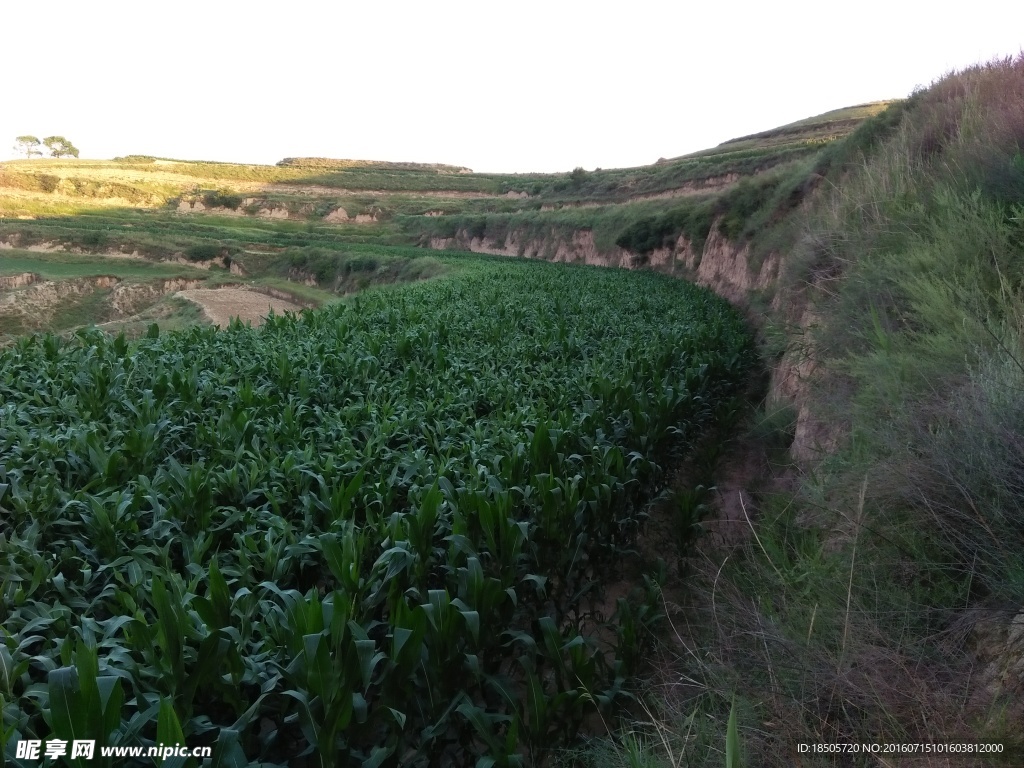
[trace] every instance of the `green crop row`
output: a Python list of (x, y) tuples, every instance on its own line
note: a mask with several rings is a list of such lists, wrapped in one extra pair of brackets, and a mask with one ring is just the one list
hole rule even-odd
[(92, 331), (67, 339), (29, 336), (0, 354), (0, 730), (11, 765), (17, 739), (94, 738), (101, 744), (146, 744), (178, 738), (215, 747), (213, 764), (449, 764), (520, 765), (572, 737), (588, 713), (620, 704), (653, 615), (654, 596), (604, 605), (602, 587), (627, 555), (651, 498), (664, 481), (664, 461), (683, 452), (731, 401), (750, 363), (750, 344), (740, 319), (727, 304), (697, 287), (660, 277), (538, 263), (481, 263), (476, 269), (297, 316), (271, 317), (263, 328), (197, 329), (160, 336), (156, 328), (136, 345)]

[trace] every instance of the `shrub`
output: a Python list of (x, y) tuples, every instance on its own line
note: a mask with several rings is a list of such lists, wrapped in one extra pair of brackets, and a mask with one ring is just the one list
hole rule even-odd
[(202, 243), (188, 247), (185, 252), (185, 256), (188, 260), (195, 261), (206, 261), (220, 257), (224, 254), (224, 249), (219, 245), (212, 243)]
[(58, 186), (60, 180), (59, 177), (47, 174), (40, 174), (37, 176), (39, 187), (42, 191), (49, 193), (55, 192)]
[(758, 225), (766, 222), (769, 216), (768, 205), (774, 198), (779, 182), (778, 175), (774, 175), (760, 178), (745, 178), (721, 196), (716, 202), (714, 210), (720, 219), (720, 230), (725, 237), (735, 240), (751, 236), (758, 229)]
[(661, 213), (648, 215), (627, 226), (615, 240), (616, 245), (639, 254), (648, 254), (657, 248), (671, 246), (681, 235), (686, 237), (697, 252), (701, 250), (713, 224), (715, 209), (710, 201), (703, 201), (696, 203), (688, 203)]
[(966, 569), (975, 567), (979, 584), (991, 595), (1019, 601), (1024, 591), (1024, 406), (1020, 393), (1024, 387), (1020, 339), (1014, 340), (1011, 347), (994, 350), (971, 374), (969, 379), (935, 414), (929, 425), (919, 424), (913, 442), (919, 459), (905, 475), (908, 502), (921, 507), (954, 554), (956, 562)]
[(917, 100), (916, 96), (908, 100), (892, 102), (885, 110), (861, 123), (845, 140), (831, 143), (819, 154), (814, 170), (816, 175), (835, 177), (852, 165), (859, 162), (896, 130), (904, 116)]
[(484, 238), (487, 233), (487, 217), (480, 216), (463, 219), (461, 223), (464, 230), (469, 238)]
[(107, 232), (100, 230), (94, 230), (84, 233), (81, 239), (82, 246), (83, 245), (90, 248), (99, 248), (103, 246), (107, 243)]
[(242, 205), (244, 198), (240, 195), (227, 193), (220, 191), (212, 191), (204, 194), (203, 199), (204, 205), (209, 208), (218, 207), (228, 208), (234, 210), (238, 209)]
[(352, 257), (343, 261), (343, 268), (346, 273), (359, 272), (372, 272), (377, 270), (380, 265), (378, 261), (372, 257)]

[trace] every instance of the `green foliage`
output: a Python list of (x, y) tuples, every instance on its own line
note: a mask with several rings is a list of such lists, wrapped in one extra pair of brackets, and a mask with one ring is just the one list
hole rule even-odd
[(750, 238), (766, 224), (771, 212), (767, 207), (775, 200), (781, 178), (776, 174), (767, 174), (751, 179), (746, 177), (716, 200), (714, 211), (719, 221), (719, 227), (723, 235), (730, 240), (737, 241)]
[(736, 704), (734, 699), (731, 705), (726, 735), (725, 760), (725, 764), (726, 768), (741, 768), (742, 764), (740, 756), (740, 745), (738, 733), (737, 721)]
[(40, 174), (35, 177), (38, 179), (40, 189), (45, 192), (51, 193), (56, 191), (60, 180), (59, 177), (47, 174)]
[(616, 238), (615, 242), (619, 247), (641, 254), (647, 254), (658, 248), (671, 247), (681, 235), (685, 237), (699, 253), (712, 229), (715, 213), (715, 204), (709, 200), (682, 204), (671, 210), (641, 218), (631, 224)]
[(738, 144), (747, 144), (754, 140), (768, 141), (775, 140), (798, 139), (823, 143), (833, 142), (857, 130), (864, 121), (869, 120), (885, 110), (893, 102), (873, 102), (831, 111), (776, 128), (732, 139), (723, 143), (720, 147), (727, 147)]
[(882, 105), (871, 105), (824, 129), (827, 124), (794, 125), (791, 131), (761, 138), (745, 137), (702, 152), (635, 168), (587, 171), (579, 168), (567, 174), (506, 177), (502, 183), (502, 191), (521, 191), (546, 201), (590, 201), (610, 203), (684, 190), (688, 192), (713, 194), (735, 177), (748, 177), (818, 157), (822, 149), (836, 144), (867, 117), (881, 110)]
[(52, 157), (56, 158), (69, 157), (73, 157), (77, 158), (79, 155), (79, 151), (69, 140), (62, 136), (49, 136), (42, 140), (43, 145), (47, 147)]
[[(125, 745), (174, 740), (210, 744), (246, 763), (316, 759), (321, 765), (423, 763), (442, 754), (450, 764), (519, 765), (571, 737), (595, 705), (606, 713), (626, 696), (623, 685), (653, 614), (625, 601), (608, 624), (593, 619), (602, 584), (630, 549), (645, 509), (664, 480), (663, 462), (687, 450), (745, 378), (752, 347), (735, 312), (697, 287), (649, 275), (478, 259), (476, 268), (444, 280), (358, 296), (351, 303), (296, 317), (271, 317), (264, 327), (149, 334), (135, 344), (90, 330), (65, 341), (53, 336), (25, 338), (0, 353), (0, 558), (3, 568), (0, 647), (15, 682), (6, 687), (3, 726), (9, 738), (45, 738), (67, 726)], [(93, 723), (62, 725), (47, 714), (62, 697), (85, 697), (69, 710)], [(82, 673), (87, 661), (102, 685), (98, 707)], [(78, 686), (56, 670), (77, 664)]]
[(788, 178), (773, 174), (766, 174), (752, 179), (745, 178), (717, 197), (689, 199), (666, 210), (637, 219), (624, 229), (615, 240), (616, 245), (636, 253), (647, 254), (658, 248), (673, 246), (680, 237), (685, 238), (699, 254), (716, 221), (724, 236), (735, 241), (749, 238), (762, 229), (779, 203), (781, 181)]
[[(91, 738), (97, 741), (95, 757), (100, 758), (100, 765), (110, 766), (113, 762), (110, 758), (101, 759), (99, 753), (101, 747), (116, 744), (118, 737), (117, 730), (121, 723), (124, 694), (120, 678), (113, 675), (100, 675), (97, 649), (80, 642), (74, 653), (74, 665), (52, 669), (47, 674), (47, 693), (51, 713), (53, 737), (67, 741), (69, 745), (76, 739)], [(91, 760), (77, 758), (68, 762), (75, 767), (94, 764)]]
[[(852, 135), (792, 167), (773, 190), (746, 188), (733, 201), (744, 214), (723, 230), (755, 237), (755, 249), (769, 244), (792, 265), (776, 317), (780, 327), (813, 315), (815, 325), (788, 339), (791, 354), (809, 345), (816, 370), (799, 402), (808, 426), (801, 438), (813, 438), (820, 422), (835, 445), (804, 476), (797, 492), (761, 493), (751, 516), (751, 541), (710, 568), (706, 593), (693, 599), (711, 618), (688, 623), (695, 652), (679, 672), (711, 690), (739, 690), (727, 726), (720, 701), (715, 708), (714, 765), (739, 755), (737, 720), (747, 720), (741, 702), (757, 710), (743, 744), (754, 763), (781, 767), (793, 763), (789, 746), (798, 741), (908, 741), (964, 735), (1006, 738), (1007, 751), (1019, 745), (1019, 723), (1004, 724), (997, 715), (977, 717), (969, 701), (991, 701), (990, 714), (1015, 705), (1013, 696), (976, 679), (979, 647), (963, 638), (984, 636), (975, 626), (1003, 633), (1024, 596), (1024, 420), (1020, 396), (1024, 382), (1024, 262), (1024, 163), (1019, 159), (1024, 140), (1024, 56), (954, 74), (864, 123)], [(667, 744), (686, 743), (686, 763), (702, 764), (700, 727), (690, 728), (711, 712), (699, 711), (667, 716), (642, 756), (675, 765)], [(776, 455), (793, 439), (797, 410), (769, 406), (749, 432)], [(768, 237), (760, 227), (776, 224), (780, 212), (796, 212)], [(962, 694), (949, 698), (951, 682)]]
[(478, 238), (504, 243), (507, 236), (514, 234), (522, 250), (527, 243), (547, 242), (553, 252), (559, 242), (570, 242), (580, 230), (592, 232), (598, 251), (608, 253), (617, 245), (637, 253), (648, 253), (655, 248), (674, 245), (680, 235), (685, 235), (699, 251), (709, 233), (715, 217), (715, 199), (707, 197), (693, 197), (678, 201), (650, 201), (582, 208), (569, 206), (553, 211), (530, 210), (513, 213), (474, 214), (468, 213), (436, 217), (398, 217), (398, 225), (412, 236), (418, 236), (421, 242), (428, 237), (462, 237), (467, 239)]
[(202, 243), (189, 247), (185, 252), (185, 256), (188, 260), (197, 262), (220, 258), (224, 255), (224, 248), (215, 243)]
[(15, 336), (20, 335), (27, 330), (24, 316), (19, 315), (5, 314), (0, 314), (0, 336), (6, 335)]
[(352, 247), (340, 250), (307, 247), (289, 249), (276, 260), (271, 268), (287, 278), (302, 281), (312, 278), (319, 287), (342, 294), (360, 291), (372, 285), (394, 284), (426, 279), (444, 273), (448, 268), (439, 261), (420, 252), (404, 253), (397, 250), (371, 250)]
[[(241, 217), (182, 216), (168, 212), (139, 212), (119, 210), (94, 212), (89, 215), (51, 216), (29, 222), (0, 220), (0, 236), (16, 240), (23, 245), (45, 242), (61, 243), (68, 247), (86, 247), (82, 239), (94, 231), (102, 230), (106, 233), (108, 247), (128, 253), (135, 251), (142, 255), (157, 258), (173, 258), (193, 246), (212, 243), (234, 254), (243, 250), (313, 246), (334, 249), (341, 247), (339, 235), (343, 233), (346, 246), (363, 243), (391, 243), (396, 239), (391, 231), (385, 228), (377, 229), (358, 224), (340, 233), (338, 227), (314, 228), (311, 232), (305, 222), (255, 220)], [(0, 184), (4, 179), (4, 171), (0, 170)], [(35, 185), (34, 176), (26, 175)]]
[(703, 531), (700, 524), (707, 516), (710, 511), (711, 494), (716, 490), (703, 484), (697, 484), (692, 487), (675, 491), (672, 496), (673, 511), (672, 522), (677, 554), (681, 561), (692, 551), (694, 545)]
[(860, 164), (885, 140), (894, 133), (906, 115), (916, 104), (916, 97), (910, 99), (894, 102), (881, 112), (872, 116), (857, 126), (845, 140), (830, 144), (818, 157), (814, 170), (816, 174), (830, 178), (834, 183), (839, 181), (843, 173)]
[[(944, 638), (964, 615), (1019, 604), (1024, 594), (1024, 477), (1024, 424), (1019, 404), (1024, 378), (1022, 285), (1024, 226), (1018, 156), (1024, 136), (1024, 111), (1017, 96), (1024, 84), (1024, 57), (956, 73), (865, 124), (846, 141), (827, 150), (818, 171), (827, 177), (793, 241), (794, 271), (787, 289), (807, 295), (817, 323), (807, 332), (820, 367), (803, 405), (812, 416), (833, 427), (837, 448), (821, 461), (796, 496), (774, 500), (756, 522), (756, 548), (739, 569), (724, 568), (720, 583), (740, 587), (736, 605), (758, 605), (748, 625), (765, 634), (732, 650), (733, 675), (752, 676), (774, 668), (776, 676), (757, 685), (804, 702), (849, 684), (848, 670), (871, 667), (872, 673), (844, 690), (842, 709), (813, 713), (798, 727), (808, 740), (828, 734), (912, 741), (928, 731), (921, 722), (943, 722), (942, 734), (984, 731), (959, 701), (950, 703), (939, 678), (928, 679), (911, 702), (898, 693), (929, 667), (952, 675), (970, 696), (991, 696), (976, 687), (960, 647), (947, 645)], [(781, 427), (790, 419), (769, 414), (764, 419)]]
[(82, 235), (81, 240), (83, 245), (91, 249), (97, 249), (106, 245), (108, 237), (107, 232), (103, 230), (93, 230)]
[(311, 185), (350, 190), (497, 192), (496, 177), (476, 174), (427, 171), (400, 163), (368, 163), (340, 161), (340, 166), (330, 164), (261, 166), (227, 163), (186, 161), (157, 158), (164, 162), (148, 165), (128, 160), (123, 161), (133, 169), (150, 171), (154, 173), (175, 173), (186, 179), (225, 182), (236, 181), (259, 182), (301, 186)]
[(222, 207), (234, 210), (238, 209), (243, 203), (243, 196), (222, 191), (209, 191), (204, 194), (202, 199), (205, 206), (209, 208)]
[(747, 433), (747, 438), (763, 444), (770, 458), (783, 458), (794, 440), (798, 415), (797, 410), (791, 403), (779, 402), (766, 405), (754, 414), (753, 422)]
[(917, 425), (908, 440), (918, 453), (912, 472), (905, 473), (905, 502), (919, 507), (927, 515), (946, 550), (945, 557), (971, 569), (972, 588), (1005, 600), (1018, 600), (1024, 591), (1024, 529), (1020, 523), (1024, 516), (1024, 414), (1019, 393), (1024, 380), (1019, 333), (1010, 332), (972, 368), (965, 383), (950, 393), (929, 425)]
[(14, 150), (20, 153), (25, 153), (26, 159), (30, 159), (35, 156), (42, 156), (42, 152), (38, 149), (42, 143), (38, 137), (31, 135), (16, 136), (16, 143)]

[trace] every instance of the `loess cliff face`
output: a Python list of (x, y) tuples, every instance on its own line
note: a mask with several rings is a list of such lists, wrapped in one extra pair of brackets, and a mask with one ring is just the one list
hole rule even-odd
[(476, 253), (547, 260), (557, 262), (585, 264), (599, 266), (633, 268), (632, 254), (618, 248), (608, 253), (600, 252), (594, 242), (593, 232), (579, 230), (564, 238), (530, 237), (519, 230), (513, 230), (502, 240), (470, 236), (465, 230), (460, 230), (454, 238), (433, 237), (428, 242), (430, 248), (444, 250), (464, 250)]

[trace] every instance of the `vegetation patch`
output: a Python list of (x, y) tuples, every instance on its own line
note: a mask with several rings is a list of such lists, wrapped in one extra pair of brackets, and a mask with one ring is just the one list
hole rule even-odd
[(79, 295), (73, 295), (64, 299), (54, 307), (50, 321), (48, 326), (56, 330), (62, 330), (95, 324), (104, 322), (112, 317), (112, 310), (109, 304), (110, 293), (109, 289), (98, 289)]
[(152, 262), (139, 258), (135, 259), (108, 257), (99, 255), (75, 254), (59, 252), (47, 253), (15, 250), (0, 250), (0, 275), (9, 275), (33, 272), (48, 280), (109, 275), (120, 277), (156, 278), (161, 277), (198, 277), (206, 274), (193, 267), (181, 265)]
[(211, 208), (221, 207), (233, 210), (238, 209), (243, 204), (243, 196), (238, 194), (233, 194), (229, 192), (219, 191), (210, 191), (205, 193), (202, 197), (203, 202), (206, 207)]
[[(643, 636), (639, 602), (620, 600), (613, 616), (598, 609), (602, 582), (628, 554), (648, 501), (664, 480), (664, 461), (683, 452), (733, 396), (750, 363), (750, 342), (730, 307), (693, 286), (660, 278), (544, 264), (491, 264), (460, 276), (365, 296), (300, 318), (271, 318), (261, 330), (241, 326), (160, 336), (155, 328), (136, 345), (89, 331), (65, 342), (53, 336), (23, 339), (0, 355), (1, 556), (9, 573), (2, 611), (7, 665), (4, 718), (22, 738), (94, 737), (101, 743), (153, 743), (171, 717), (190, 744), (215, 743), (220, 759), (282, 763), (313, 754), (324, 766), (394, 756), (409, 765), (444, 755), (448, 764), (474, 764), (482, 753), (503, 764), (538, 755), (573, 735), (589, 711), (609, 712), (626, 698), (625, 682)], [(66, 696), (85, 696), (96, 686), (117, 702), (102, 720), (75, 723), (44, 717)], [(76, 697), (69, 708), (75, 718), (89, 712)], [(67, 675), (78, 675), (79, 688), (61, 687)]]

